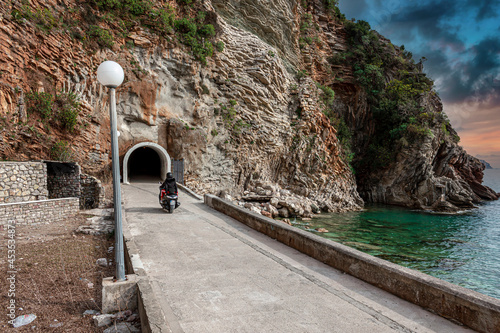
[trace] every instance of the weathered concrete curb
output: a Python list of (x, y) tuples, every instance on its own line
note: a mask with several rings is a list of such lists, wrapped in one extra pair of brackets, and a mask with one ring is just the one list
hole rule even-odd
[(126, 274), (137, 274), (137, 280), (138, 309), (141, 321), (141, 332), (146, 333), (173, 333), (166, 323), (165, 316), (162, 310), (159, 302), (154, 292), (150, 281), (145, 272), (141, 262), (139, 252), (131, 234), (127, 222), (125, 209), (123, 209), (122, 222), (123, 226), (125, 258)]
[(401, 298), (418, 305), (446, 318), (457, 321), (479, 332), (500, 332), (500, 300), (482, 294), (450, 283), (414, 270), (403, 267), (372, 256), (313, 234), (252, 212), (212, 195), (205, 195), (204, 200), (206, 205), (231, 217), (260, 232), (318, 260), (324, 263), (389, 292)]

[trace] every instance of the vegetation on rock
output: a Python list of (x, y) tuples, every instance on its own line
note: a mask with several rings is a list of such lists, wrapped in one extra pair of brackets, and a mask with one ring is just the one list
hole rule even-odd
[[(213, 24), (205, 24), (206, 18), (206, 12), (200, 11), (195, 19), (191, 18), (182, 18), (174, 21), (175, 31), (179, 33), (179, 38), (183, 44), (189, 46), (195, 58), (205, 64), (207, 63), (207, 57), (211, 57), (214, 52), (214, 46), (210, 40), (215, 36), (215, 30)], [(217, 50), (223, 49), (223, 45), (222, 42), (217, 44)]]
[(334, 110), (333, 106), (335, 95), (334, 91), (329, 87), (317, 83), (317, 87), (322, 91), (321, 97), (321, 101), (324, 106), (323, 112), (329, 119), (331, 124), (337, 131), (336, 135), (340, 142), (342, 147), (344, 161), (350, 165), (354, 157), (354, 154), (352, 144), (352, 133), (350, 129), (346, 124), (343, 118), (336, 112)]
[(14, 5), (11, 13), (14, 20), (20, 23), (24, 20), (31, 22), (42, 31), (47, 32), (57, 28), (60, 33), (69, 33), (75, 40), (80, 40), (89, 51), (93, 52), (97, 47), (104, 48), (113, 48), (119, 39), (122, 48), (127, 44), (123, 40), (129, 38), (132, 31), (138, 27), (145, 28), (152, 34), (162, 39), (173, 40), (174, 37), (189, 48), (196, 59), (205, 64), (208, 57), (212, 56), (214, 51), (222, 52), (225, 44), (221, 41), (213, 41), (216, 35), (213, 23), (214, 16), (202, 9), (201, 3), (189, 0), (178, 1), (180, 7), (176, 9), (167, 3), (161, 3), (149, 0), (85, 0), (63, 13), (57, 11), (53, 8), (33, 8), (29, 1), (24, 0), (18, 5)]
[(73, 158), (73, 154), (71, 150), (70, 144), (66, 141), (62, 140), (64, 141), (59, 141), (55, 143), (52, 147), (50, 151), (50, 156), (52, 160), (64, 162), (68, 162), (72, 160)]
[(439, 118), (434, 114), (430, 115), (421, 105), (422, 99), (429, 94), (434, 94), (433, 83), (418, 67), (413, 60), (410, 52), (405, 51), (404, 47), (396, 48), (391, 44), (385, 41), (364, 21), (344, 21), (349, 49), (345, 52), (337, 54), (328, 59), (332, 65), (351, 65), (357, 83), (365, 90), (372, 113), (375, 127), (374, 133), (370, 140), (368, 151), (363, 154), (362, 158), (356, 161), (355, 167), (364, 171), (387, 167), (394, 159), (398, 151), (398, 147), (418, 142), (424, 137), (432, 135), (431, 129), (435, 122), (444, 119), (444, 115)]
[(43, 92), (31, 92), (27, 94), (27, 111), (31, 114), (39, 114), (43, 122), (49, 124), (58, 125), (70, 132), (74, 132), (78, 120), (78, 116), (81, 110), (81, 105), (78, 96), (72, 92), (61, 92), (55, 96), (49, 93)]

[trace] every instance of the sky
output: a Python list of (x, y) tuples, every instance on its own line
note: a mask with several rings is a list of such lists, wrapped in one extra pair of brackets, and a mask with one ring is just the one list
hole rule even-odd
[(394, 45), (404, 45), (406, 50), (412, 51), (415, 62), (425, 56), (424, 70), (430, 78), (434, 80), (436, 89), (443, 102), (444, 110), (461, 139), (460, 144), (470, 154), (488, 162), (495, 168), (500, 168), (500, 0), (339, 0), (340, 11), (345, 14), (347, 19), (353, 18), (369, 22), (372, 28), (391, 40)]

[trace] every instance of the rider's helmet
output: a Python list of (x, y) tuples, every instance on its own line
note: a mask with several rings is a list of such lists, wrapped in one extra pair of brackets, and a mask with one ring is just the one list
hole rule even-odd
[(173, 177), (172, 173), (171, 172), (167, 172), (166, 177), (168, 179), (172, 179)]

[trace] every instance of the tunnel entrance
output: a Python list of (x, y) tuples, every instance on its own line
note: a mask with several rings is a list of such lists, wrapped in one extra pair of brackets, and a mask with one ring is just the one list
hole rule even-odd
[(122, 175), (124, 184), (129, 184), (129, 177), (132, 177), (134, 181), (144, 180), (153, 181), (164, 180), (166, 176), (167, 172), (171, 172), (171, 160), (165, 148), (153, 142), (142, 142), (135, 145), (127, 151), (123, 159), (123, 170)]
[(138, 181), (162, 181), (161, 172), (161, 161), (160, 157), (156, 151), (148, 147), (140, 147), (132, 152), (129, 158), (128, 164), (128, 176), (129, 180), (133, 182)]

